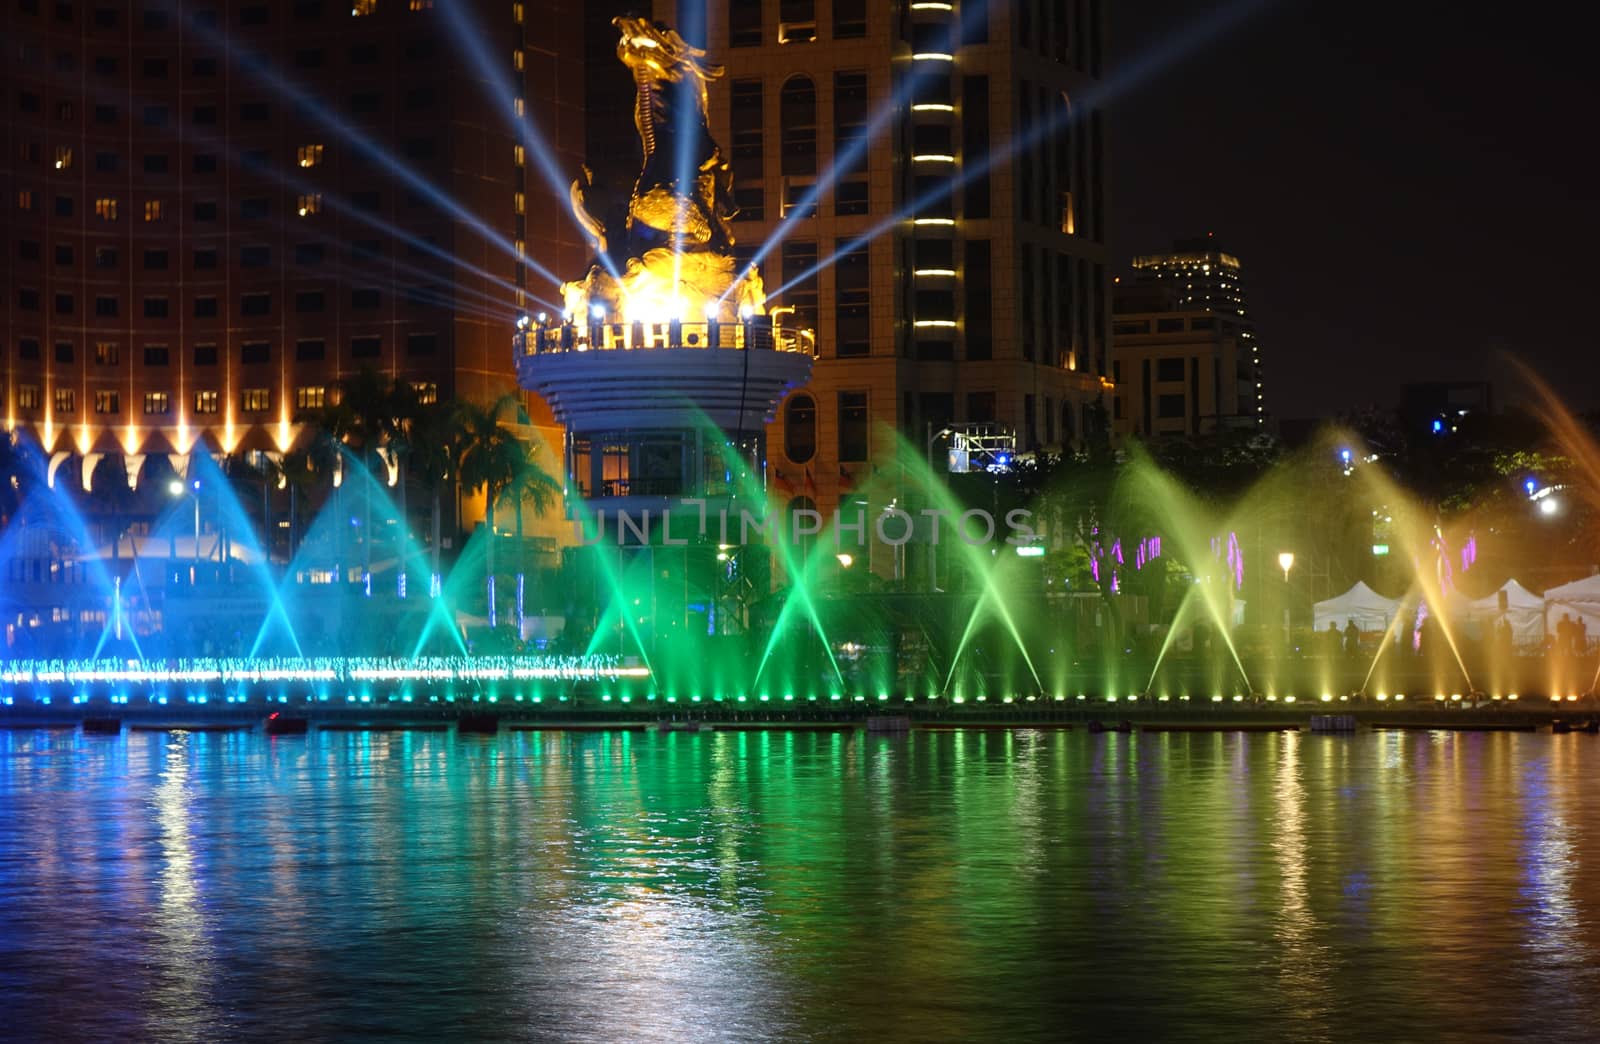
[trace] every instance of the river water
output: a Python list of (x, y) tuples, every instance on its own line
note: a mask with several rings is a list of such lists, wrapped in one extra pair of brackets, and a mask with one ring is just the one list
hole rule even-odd
[(252, 734), (129, 733), (116, 738), (0, 731), (0, 1036), (9, 1039), (329, 1039), (374, 1034), (426, 1039), (636, 1040), (1153, 1038), (1322, 1040), (1456, 1038), (1592, 1039), (1599, 1026), (1600, 739), (1584, 735), (1377, 733), (1350, 736), (968, 731), (884, 737), (859, 733), (514, 733), (484, 738), (428, 733), (325, 733), (274, 739)]

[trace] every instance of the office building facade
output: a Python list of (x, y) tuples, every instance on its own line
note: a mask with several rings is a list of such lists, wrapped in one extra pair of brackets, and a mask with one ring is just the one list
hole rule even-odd
[[(6, 115), (0, 174), (4, 197), (0, 268), (0, 393), (6, 426), (42, 447), (55, 475), (88, 475), (100, 457), (123, 454), (134, 483), (148, 460), (191, 453), (280, 455), (308, 435), (302, 418), (335, 399), (340, 381), (365, 368), (412, 385), (423, 401), (490, 400), (516, 388), (509, 348), (518, 315), (558, 296), (550, 273), (579, 267), (585, 248), (552, 189), (541, 183), (535, 143), (518, 125), (537, 124), (557, 168), (577, 169), (583, 149), (580, 5), (574, 0), (484, 0), (453, 8), (428, 0), (207, 0), (197, 3), (5, 0), (0, 11)], [(479, 62), (446, 20), (460, 14), (492, 61)]]
[(699, 26), (711, 59), (727, 69), (711, 100), (712, 131), (731, 161), (739, 254), (760, 264), (772, 306), (817, 331), (819, 355), (810, 383), (787, 398), (769, 433), (769, 485), (774, 497), (830, 512), (857, 489), (898, 437), (943, 462), (943, 429), (989, 424), (1015, 433), (1019, 450), (1070, 445), (1107, 415), (1110, 293), (1106, 251), (1106, 120), (1095, 104), (1103, 68), (1106, 29), (1099, 0), (1004, 3), (883, 3), (850, 0), (657, 0), (653, 15), (672, 24)]

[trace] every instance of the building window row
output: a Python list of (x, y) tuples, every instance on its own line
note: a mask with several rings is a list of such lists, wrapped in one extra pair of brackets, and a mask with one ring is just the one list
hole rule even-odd
[[(782, 44), (802, 44), (815, 42), (820, 37), (815, 0), (779, 0), (777, 7), (778, 22), (774, 28), (776, 42)], [(761, 46), (764, 42), (764, 0), (727, 0), (728, 46), (736, 48)], [(861, 39), (867, 35), (869, 0), (832, 0), (832, 39)]]

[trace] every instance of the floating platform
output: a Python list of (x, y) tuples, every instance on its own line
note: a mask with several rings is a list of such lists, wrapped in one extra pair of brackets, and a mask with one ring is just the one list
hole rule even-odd
[(947, 721), (917, 722), (915, 728), (919, 731), (946, 732), (984, 730), (998, 731), (1035, 730), (1071, 731), (1076, 727), (1072, 722), (1046, 721), (1033, 722), (1024, 720), (1016, 722), (972, 722), (968, 723)]
[(255, 722), (245, 721), (136, 721), (128, 724), (129, 731), (146, 732), (179, 732), (216, 733), (251, 731), (255, 726)]
[(469, 713), (460, 715), (457, 721), (457, 731), (462, 734), (483, 735), (493, 735), (498, 733), (500, 726), (500, 718), (495, 714)]
[(400, 732), (404, 731), (442, 733), (450, 731), (453, 723), (446, 721), (429, 721), (425, 722), (407, 721), (358, 721), (330, 721), (316, 723), (317, 730), (325, 732)]
[(122, 722), (120, 718), (93, 717), (82, 719), (82, 730), (85, 735), (120, 735), (122, 728)]
[(1446, 731), (1469, 732), (1536, 732), (1540, 726), (1536, 723), (1488, 723), (1465, 721), (1421, 722), (1380, 722), (1374, 722), (1369, 726), (1376, 731)]
[(650, 723), (642, 722), (623, 722), (601, 723), (573, 722), (518, 722), (505, 725), (509, 730), (520, 732), (576, 732), (597, 733), (627, 731), (647, 731)]
[(285, 714), (275, 711), (266, 718), (263, 724), (263, 730), (265, 734), (270, 736), (305, 735), (308, 731), (310, 723), (309, 719), (305, 717)]
[(707, 723), (710, 729), (721, 732), (792, 731), (815, 732), (854, 732), (860, 727), (858, 723), (847, 721), (760, 721), (758, 722), (725, 722)]
[(1262, 733), (1292, 731), (1298, 731), (1299, 726), (1291, 723), (1235, 723), (1219, 722), (1217, 723), (1157, 723), (1141, 724), (1138, 731), (1154, 733)]

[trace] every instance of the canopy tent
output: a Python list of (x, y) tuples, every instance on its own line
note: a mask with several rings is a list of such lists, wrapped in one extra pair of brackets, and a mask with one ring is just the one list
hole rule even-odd
[(1360, 631), (1385, 631), (1401, 606), (1400, 600), (1386, 598), (1376, 593), (1363, 582), (1358, 581), (1351, 589), (1332, 599), (1315, 603), (1313, 609), (1315, 631), (1325, 632), (1331, 623), (1337, 630), (1343, 631), (1352, 620)]
[(1544, 595), (1545, 609), (1545, 625), (1548, 633), (1554, 634), (1563, 616), (1569, 616), (1573, 622), (1582, 622), (1591, 635), (1600, 634), (1600, 575), (1594, 575), (1546, 591)]
[(1493, 636), (1493, 628), (1502, 615), (1502, 595), (1504, 598), (1504, 617), (1511, 627), (1514, 646), (1522, 650), (1535, 650), (1543, 646), (1545, 630), (1545, 598), (1528, 590), (1514, 579), (1510, 579), (1496, 592), (1484, 598), (1468, 601), (1461, 608), (1460, 614), (1466, 635), (1478, 640), (1490, 640)]

